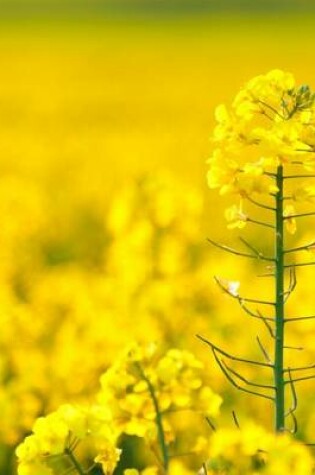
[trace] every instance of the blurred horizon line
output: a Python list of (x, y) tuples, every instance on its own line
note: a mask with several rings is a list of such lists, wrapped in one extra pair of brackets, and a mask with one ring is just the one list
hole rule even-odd
[(165, 16), (179, 14), (185, 16), (189, 14), (216, 13), (246, 13), (250, 14), (261, 13), (271, 13), (279, 12), (296, 14), (294, 13), (300, 13), (315, 12), (315, 2), (307, 0), (256, 0), (254, 3), (253, 0), (172, 0), (96, 0), (92, 1), (88, 4), (83, 0), (35, 0), (31, 1), (27, 0), (0, 0), (0, 19), (4, 17), (12, 17), (46, 15), (73, 14), (80, 15), (85, 14), (106, 16), (111, 15), (131, 16), (140, 14), (149, 15), (160, 15)]

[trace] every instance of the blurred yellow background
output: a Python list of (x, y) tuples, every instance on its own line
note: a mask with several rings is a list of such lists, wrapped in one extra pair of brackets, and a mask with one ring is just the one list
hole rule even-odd
[(5, 172), (17, 172), (50, 187), (59, 195), (70, 189), (71, 193), (88, 194), (115, 187), (125, 179), (145, 171), (170, 170), (182, 179), (205, 188), (205, 163), (209, 148), (208, 138), (213, 124), (213, 110), (217, 104), (228, 101), (248, 78), (274, 68), (292, 71), (300, 82), (311, 82), (313, 74), (312, 53), (314, 44), (313, 17), (296, 15), (261, 14), (256, 16), (239, 12), (198, 16), (139, 15), (131, 18), (108, 18), (78, 17), (72, 22), (62, 17), (58, 19), (24, 18), (14, 21), (10, 18), (1, 24), (0, 41), (1, 75), (0, 79), (1, 107), (0, 147), (1, 169)]
[[(0, 22), (0, 279), (1, 365), (0, 413), (2, 417), (2, 470), (8, 473), (12, 464), (12, 448), (30, 429), (35, 417), (63, 402), (87, 399), (97, 386), (99, 375), (131, 338), (153, 338), (166, 347), (177, 345), (195, 349), (209, 367), (209, 381), (224, 398), (227, 412), (236, 405), (244, 417), (256, 415), (260, 403), (238, 394), (225, 383), (206, 348), (196, 341), (194, 333), (201, 333), (241, 353), (259, 355), (255, 339), (260, 327), (247, 319), (213, 284), (212, 276), (224, 268), (226, 278), (242, 280), (251, 295), (270, 291), (270, 285), (261, 280), (253, 286), (253, 276), (258, 271), (253, 265), (216, 252), (205, 243), (207, 235), (231, 243), (238, 235), (227, 231), (223, 213), (225, 203), (206, 187), (206, 160), (209, 153), (214, 107), (222, 102), (229, 103), (244, 82), (254, 76), (275, 68), (291, 71), (299, 82), (315, 87), (313, 54), (315, 47), (314, 16), (305, 9), (248, 11), (239, 9), (159, 12), (129, 9), (128, 16), (118, 9), (99, 13), (54, 10), (36, 15), (36, 9), (16, 14), (7, 4)], [(313, 437), (314, 416), (308, 417), (309, 407), (314, 401), (312, 385), (307, 383), (301, 403), (301, 436)], [(301, 301), (295, 300), (293, 311), (315, 312), (311, 309), (314, 275), (310, 269), (303, 281), (303, 309), (297, 308)], [(292, 339), (300, 346), (312, 347), (311, 322), (304, 330), (292, 332)], [(270, 427), (270, 406), (257, 417)], [(310, 229), (299, 229), (298, 238)], [(313, 348), (304, 361), (312, 360)]]

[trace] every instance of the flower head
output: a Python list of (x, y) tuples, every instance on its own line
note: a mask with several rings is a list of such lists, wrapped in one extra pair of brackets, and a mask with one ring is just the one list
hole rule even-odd
[[(239, 199), (252, 201), (261, 198), (270, 199), (279, 192), (275, 178), (278, 167), (287, 167), (298, 164), (308, 170), (314, 169), (315, 161), (315, 95), (307, 85), (296, 87), (293, 74), (276, 69), (265, 74), (257, 76), (244, 85), (233, 101), (231, 107), (220, 105), (215, 110), (216, 125), (213, 134), (213, 151), (208, 161), (209, 169), (207, 176), (208, 184), (211, 189), (218, 189), (220, 194), (235, 196)], [(249, 216), (243, 210), (241, 205), (232, 204), (225, 213), (229, 229), (243, 229)], [(314, 197), (314, 186), (308, 184), (307, 188), (294, 190), (289, 198), (299, 202), (312, 201)], [(287, 220), (287, 230), (291, 233), (295, 232), (295, 220)], [(291, 213), (290, 202), (286, 209), (286, 213)]]

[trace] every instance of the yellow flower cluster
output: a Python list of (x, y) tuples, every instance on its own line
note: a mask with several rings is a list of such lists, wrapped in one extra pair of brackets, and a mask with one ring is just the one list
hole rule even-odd
[[(268, 73), (254, 78), (247, 83), (236, 96), (230, 109), (220, 104), (215, 111), (216, 125), (213, 135), (214, 151), (209, 159), (208, 184), (211, 189), (218, 189), (221, 195), (229, 194), (236, 195), (240, 204), (227, 209), (226, 216), (229, 228), (243, 228), (250, 219), (243, 210), (241, 202), (245, 199), (254, 199), (258, 196), (269, 197), (278, 191), (273, 175), (277, 166), (282, 165), (287, 169), (300, 165), (307, 171), (315, 170), (315, 116), (314, 95), (308, 86), (296, 87), (293, 75), (279, 70), (273, 70)], [(304, 183), (291, 191), (290, 200), (295, 201), (310, 201), (314, 199), (315, 187), (313, 183)], [(295, 232), (295, 224), (287, 220), (288, 232)], [(286, 215), (294, 214), (292, 202), (285, 211)]]
[(159, 356), (156, 345), (142, 347), (135, 345), (126, 351), (122, 358), (117, 360), (101, 378), (101, 390), (98, 395), (99, 403), (111, 408), (115, 425), (120, 433), (139, 436), (156, 443), (158, 438), (157, 429), (157, 417), (163, 414), (163, 429), (168, 442), (175, 439), (173, 421), (169, 416), (182, 410), (189, 410), (198, 411), (204, 415), (217, 416), (222, 401), (221, 397), (216, 394), (205, 383), (203, 364), (189, 352), (177, 349), (169, 349), (164, 356)]
[[(16, 450), (19, 464), (18, 475), (54, 475), (56, 469), (77, 469), (82, 465), (74, 452), (79, 444), (82, 451), (84, 444), (89, 448), (88, 456), (92, 450), (94, 463), (101, 465), (104, 474), (109, 475), (113, 472), (120, 458), (121, 451), (116, 444), (121, 434), (140, 436), (157, 453), (161, 448), (161, 436), (166, 447), (176, 438), (176, 427), (167, 417), (172, 411), (189, 410), (202, 413), (203, 416), (216, 416), (219, 411), (222, 399), (204, 384), (203, 365), (191, 353), (177, 349), (171, 349), (163, 356), (158, 354), (156, 345), (134, 345), (124, 353), (122, 358), (114, 363), (101, 377), (101, 389), (97, 395), (97, 404), (87, 405), (62, 405), (55, 411), (44, 417), (38, 418), (34, 423), (32, 435), (26, 437)], [(179, 473), (178, 464), (174, 463), (171, 473)]]
[(108, 475), (113, 472), (120, 457), (120, 451), (116, 446), (117, 437), (112, 427), (110, 411), (105, 407), (95, 405), (83, 407), (67, 404), (61, 406), (54, 412), (45, 417), (38, 418), (35, 422), (32, 435), (26, 437), (24, 441), (17, 447), (16, 452), (19, 461), (18, 470), (18, 475), (53, 475), (54, 471), (54, 461), (58, 455), (59, 463), (63, 469), (75, 469), (79, 464), (74, 454), (74, 450), (79, 443), (86, 442), (92, 443), (96, 454), (94, 461), (102, 466), (104, 472)]
[(206, 465), (208, 475), (256, 475), (260, 474), (269, 475), (286, 475), (289, 473), (292, 475), (309, 475), (313, 474), (314, 464), (314, 460), (310, 452), (306, 446), (295, 440), (288, 433), (280, 434), (273, 434), (260, 427), (253, 423), (248, 423), (240, 428), (218, 429), (212, 436), (210, 440), (208, 449), (209, 459)]

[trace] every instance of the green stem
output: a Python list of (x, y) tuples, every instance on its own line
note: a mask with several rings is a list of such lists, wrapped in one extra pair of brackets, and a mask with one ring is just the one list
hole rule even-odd
[(276, 197), (276, 228), (275, 251), (275, 256), (276, 264), (275, 268), (276, 284), (276, 292), (275, 319), (276, 323), (275, 336), (274, 367), (275, 397), (275, 430), (279, 432), (283, 431), (285, 426), (285, 394), (284, 373), (283, 369), (284, 363), (284, 279), (284, 258), (283, 209), (283, 167), (279, 166), (277, 170), (277, 175), (276, 179), (278, 190)]
[(85, 475), (85, 472), (79, 463), (71, 450), (72, 449), (66, 448), (65, 451), (65, 453), (69, 458), (75, 469), (79, 475)]
[(136, 365), (141, 375), (142, 379), (146, 382), (153, 404), (155, 412), (155, 420), (157, 428), (158, 434), (158, 439), (162, 454), (163, 462), (163, 467), (166, 474), (168, 472), (169, 462), (169, 456), (167, 443), (166, 441), (162, 418), (162, 412), (160, 409), (158, 400), (155, 391), (154, 387), (151, 382), (149, 378), (148, 378), (139, 364)]

